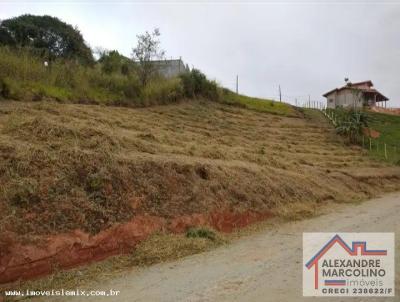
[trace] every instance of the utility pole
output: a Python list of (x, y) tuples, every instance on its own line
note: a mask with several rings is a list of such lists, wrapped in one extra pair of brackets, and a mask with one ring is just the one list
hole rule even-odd
[(281, 103), (282, 101), (281, 88), (280, 84), (279, 86), (279, 97)]
[(239, 82), (238, 78), (239, 78), (237, 74), (236, 79), (236, 92), (238, 95), (238, 80)]

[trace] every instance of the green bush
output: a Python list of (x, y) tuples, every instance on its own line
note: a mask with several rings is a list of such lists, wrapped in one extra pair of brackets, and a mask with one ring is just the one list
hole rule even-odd
[(154, 77), (143, 87), (134, 68), (135, 64), (117, 53), (112, 53), (94, 66), (82, 65), (73, 60), (58, 59), (51, 62), (49, 66), (44, 66), (44, 59), (33, 50), (25, 48), (18, 48), (0, 47), (0, 96), (7, 99), (26, 100), (38, 101), (44, 99), (52, 99), (62, 102), (95, 103), (100, 104), (135, 106), (147, 106), (157, 104), (166, 104), (178, 101), (184, 98), (205, 98), (211, 100), (219, 100), (221, 96), (221, 90), (215, 82), (207, 79), (205, 75), (198, 70), (194, 69), (175, 78)]
[(0, 94), (3, 98), (8, 99), (19, 99), (23, 98), (22, 88), (18, 82), (13, 80), (12, 79), (7, 77), (3, 78), (0, 77)]
[(216, 241), (216, 234), (212, 230), (205, 228), (198, 228), (192, 227), (194, 228), (189, 228), (186, 232), (186, 237), (191, 238), (206, 238), (214, 241), (215, 239)]
[(123, 92), (126, 98), (135, 100), (139, 98), (141, 91), (141, 84), (138, 77), (134, 74), (128, 76), (128, 80), (125, 86), (124, 88), (123, 86)]
[(200, 71), (196, 69), (192, 69), (191, 71), (180, 75), (182, 81), (184, 93), (187, 98), (200, 97), (209, 98), (207, 99), (215, 100), (219, 99), (218, 85), (213, 81), (208, 80), (206, 76)]
[(15, 80), (28, 81), (36, 81), (43, 80), (46, 76), (46, 69), (43, 64), (38, 58), (31, 54), (31, 52), (26, 49), (12, 49), (8, 47), (0, 47), (0, 78), (8, 77)]
[(350, 143), (357, 143), (363, 133), (363, 128), (368, 128), (369, 124), (369, 120), (368, 115), (361, 111), (356, 110), (352, 109), (348, 111), (344, 111), (341, 114), (341, 118), (337, 119), (336, 129), (337, 133), (347, 137)]
[(33, 52), (24, 48), (17, 49), (13, 49), (6, 47), (0, 47), (0, 95), (4, 98), (22, 100), (39, 100), (45, 98), (55, 99), (59, 101), (85, 102), (98, 103), (108, 103), (112, 104), (120, 102), (124, 100), (130, 100), (125, 104), (135, 105), (140, 94), (140, 86), (137, 79), (134, 75), (112, 74), (106, 74), (101, 71), (102, 68), (83, 66), (74, 61), (60, 60), (53, 61), (49, 67), (44, 66), (44, 60)]
[(141, 96), (144, 102), (144, 105), (149, 105), (161, 103), (161, 104), (165, 104), (178, 101), (184, 97), (184, 92), (182, 84), (180, 78), (173, 78), (171, 79), (167, 79), (152, 81), (146, 85), (143, 89)]
[(0, 78), (0, 98), (10, 98), (10, 89), (8, 85), (7, 84), (5, 79)]
[(134, 62), (125, 57), (115, 50), (110, 51), (105, 51), (102, 53), (98, 62), (100, 63), (102, 72), (108, 74), (119, 73), (125, 75), (130, 75), (134, 69)]

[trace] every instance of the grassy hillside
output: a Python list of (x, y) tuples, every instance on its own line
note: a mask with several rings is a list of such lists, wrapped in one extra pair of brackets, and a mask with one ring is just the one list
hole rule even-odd
[(370, 127), (374, 130), (379, 132), (379, 137), (373, 140), (373, 147), (370, 153), (374, 156), (381, 159), (385, 159), (385, 153), (384, 144), (386, 144), (386, 155), (388, 160), (400, 166), (400, 116), (392, 115), (381, 113), (371, 112), (367, 112), (370, 119)]
[(21, 235), (65, 232), (78, 228), (93, 234), (118, 222), (126, 221), (136, 215), (144, 213), (168, 218), (186, 214), (208, 212), (219, 208), (269, 210), (279, 215), (293, 217), (309, 215), (318, 203), (336, 200), (357, 200), (398, 186), (398, 171), (372, 160), (357, 149), (344, 146), (322, 116), (288, 117), (267, 114), (225, 105), (202, 101), (175, 105), (138, 109), (71, 104), (6, 102), (0, 103), (0, 209), (3, 214), (0, 223), (0, 232), (12, 232)]
[(205, 98), (216, 102), (227, 103), (269, 113), (291, 116), (295, 116), (296, 112), (291, 105), (236, 94), (220, 87), (213, 81), (208, 80), (201, 72), (195, 69), (188, 73), (175, 78), (164, 78), (160, 76), (154, 76), (146, 86), (141, 85), (133, 62), (129, 62), (129, 69), (123, 75), (120, 71), (104, 72), (104, 63), (99, 61), (93, 66), (84, 66), (72, 61), (58, 59), (46, 68), (43, 63), (43, 59), (33, 54), (26, 48), (12, 49), (0, 46), (0, 100), (7, 99), (22, 101), (31, 101), (52, 100), (62, 103), (76, 103), (110, 105), (133, 107), (145, 107), (154, 105), (175, 103), (192, 99)]
[(251, 97), (246, 96), (237, 94), (229, 91), (224, 91), (224, 95), (223, 99), (224, 103), (241, 106), (242, 107), (262, 112), (287, 116), (298, 116), (298, 112), (291, 106), (285, 103), (269, 100)]
[(94, 104), (121, 105), (137, 107), (174, 102), (184, 97), (184, 91), (179, 79), (167, 79), (159, 78), (155, 79), (146, 87), (141, 87), (139, 80), (134, 70), (126, 74), (118, 72), (110, 73), (103, 72), (101, 63), (91, 66), (83, 66), (74, 61), (60, 59), (53, 62), (48, 67), (44, 66), (44, 60), (23, 48), (15, 49), (0, 47), (0, 98), (29, 101), (50, 100), (55, 100), (59, 102), (90, 103)]
[(400, 116), (381, 113), (372, 112), (368, 112), (371, 121), (370, 124), (371, 128), (372, 128), (380, 133), (380, 139), (390, 145), (397, 146), (400, 150)]
[[(363, 133), (358, 135), (358, 143), (366, 149), (370, 155), (377, 159), (391, 162), (400, 166), (400, 116), (381, 113), (366, 110), (362, 112), (365, 115), (369, 129), (364, 129)], [(333, 113), (338, 121), (348, 120), (349, 116), (349, 111), (341, 109), (337, 109), (335, 110), (329, 109), (328, 112)]]

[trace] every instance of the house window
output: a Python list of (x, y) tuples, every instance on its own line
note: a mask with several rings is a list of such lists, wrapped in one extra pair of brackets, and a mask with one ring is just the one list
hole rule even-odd
[(327, 100), (330, 102), (328, 103), (333, 103), (335, 101), (332, 99)]

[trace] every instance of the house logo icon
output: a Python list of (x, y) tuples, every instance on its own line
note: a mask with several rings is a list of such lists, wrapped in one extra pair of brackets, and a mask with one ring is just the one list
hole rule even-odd
[(325, 233), (303, 233), (303, 295), (308, 296), (392, 296), (394, 293), (394, 237), (393, 233), (343, 233), (339, 234)]

